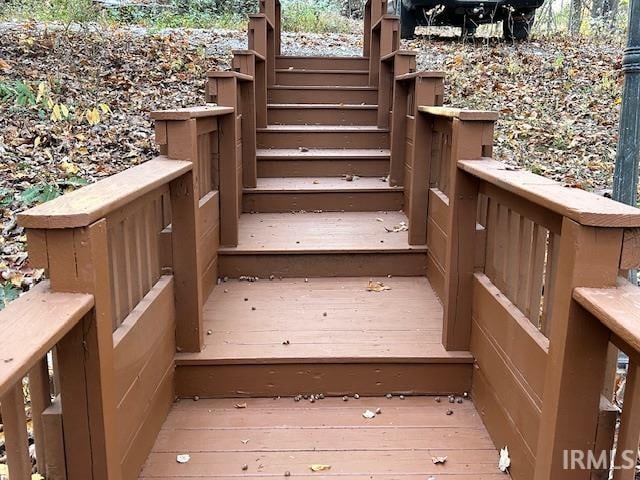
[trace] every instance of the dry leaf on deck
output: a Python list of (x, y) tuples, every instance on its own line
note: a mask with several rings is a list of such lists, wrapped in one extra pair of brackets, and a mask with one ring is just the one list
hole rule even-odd
[(245, 402), (243, 403), (237, 403), (233, 406), (235, 406), (235, 408), (242, 409), (247, 408), (247, 403)]
[(388, 290), (391, 290), (391, 287), (385, 285), (381, 282), (370, 280), (366, 289), (367, 291), (376, 292), (380, 292)]
[(408, 225), (403, 221), (397, 225), (393, 227), (386, 227), (385, 225), (385, 230), (390, 233), (396, 233), (406, 231), (408, 231)]
[(432, 457), (432, 460), (433, 464), (437, 465), (438, 464), (443, 464), (446, 462), (447, 458), (447, 456), (435, 456), (437, 457)]
[(181, 464), (184, 464), (190, 461), (191, 458), (189, 454), (180, 454), (176, 456), (176, 461)]
[(362, 414), (363, 417), (367, 419), (371, 419), (375, 417), (376, 415), (376, 413), (372, 411), (367, 409)]
[(331, 469), (331, 465), (321, 464), (313, 464), (309, 466), (311, 467), (310, 468), (313, 472), (317, 472), (329, 470)]
[(509, 467), (510, 467), (511, 461), (509, 455), (508, 448), (505, 446), (504, 448), (500, 450), (500, 455), (498, 467), (501, 471), (506, 473)]

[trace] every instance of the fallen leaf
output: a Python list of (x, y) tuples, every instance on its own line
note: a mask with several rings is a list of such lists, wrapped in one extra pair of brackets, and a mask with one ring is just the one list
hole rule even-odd
[(236, 403), (234, 408), (241, 409), (247, 408), (247, 403), (245, 402), (243, 403)]
[(368, 286), (367, 286), (366, 290), (372, 292), (380, 292), (384, 291), (391, 290), (391, 287), (385, 285), (381, 282), (377, 281), (369, 280)]
[(376, 413), (368, 409), (362, 413), (362, 416), (367, 419), (371, 419), (376, 417)]
[(190, 461), (191, 458), (189, 454), (178, 454), (176, 458), (176, 461), (181, 464), (184, 464)]
[(406, 231), (408, 231), (408, 225), (403, 221), (397, 225), (393, 227), (386, 227), (385, 225), (385, 230), (390, 233), (396, 233)]
[(500, 450), (500, 455), (499, 462), (498, 466), (499, 470), (506, 473), (511, 464), (511, 461), (509, 456), (508, 447), (506, 446)]
[(5, 71), (9, 70), (11, 68), (9, 64), (7, 62), (2, 59), (0, 59), (0, 70)]
[(321, 464), (311, 464), (310, 467), (311, 471), (316, 472), (329, 470), (331, 469), (331, 465)]
[(434, 456), (436, 457), (432, 457), (432, 460), (433, 464), (437, 465), (438, 464), (444, 464), (447, 460), (447, 456)]
[(100, 121), (100, 113), (98, 109), (94, 108), (90, 110), (89, 109), (86, 111), (85, 116), (89, 124), (93, 126), (98, 124)]

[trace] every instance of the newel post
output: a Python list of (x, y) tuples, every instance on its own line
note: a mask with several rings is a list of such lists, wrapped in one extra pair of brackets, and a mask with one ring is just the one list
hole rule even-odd
[(554, 301), (551, 313), (550, 344), (538, 441), (534, 480), (586, 480), (590, 478), (590, 471), (582, 469), (565, 469), (564, 460), (571, 450), (579, 450), (586, 455), (591, 451), (598, 459), (599, 451), (595, 453), (599, 412), (599, 405), (607, 363), (607, 354), (610, 335), (606, 328), (595, 318), (582, 309), (571, 296), (575, 287), (615, 287), (624, 232), (618, 228), (603, 228), (583, 226), (565, 217), (562, 224), (558, 268), (553, 295)]
[(43, 229), (35, 228), (26, 229), (29, 242), (30, 262), (35, 268), (46, 268), (52, 292), (89, 293), (94, 296), (94, 309), (59, 342), (56, 348), (58, 382), (63, 405), (62, 414), (66, 478), (70, 480), (103, 479), (122, 479), (115, 417), (116, 407), (112, 333), (115, 319), (112, 303), (114, 293), (111, 281), (109, 263), (109, 247), (106, 221), (102, 219), (84, 227)]
[(477, 206), (478, 202), (478, 182), (476, 178), (460, 170), (457, 165), (458, 160), (473, 160), (492, 155), (494, 124), (498, 114), (492, 112), (471, 112), (459, 111), (453, 113), (451, 147), (450, 157), (442, 159), (442, 168), (447, 169), (449, 173), (448, 212), (448, 225), (450, 225), (445, 251), (444, 280), (444, 311), (443, 344), (448, 351), (469, 350), (472, 318), (472, 283), (475, 266)]
[(213, 158), (200, 158), (199, 145), (199, 130), (204, 131), (203, 122), (212, 123), (208, 128), (216, 132), (215, 118), (197, 117), (201, 113), (206, 113), (206, 109), (187, 109), (172, 111), (153, 112), (152, 116), (156, 121), (156, 141), (162, 146), (161, 150), (171, 159), (189, 161), (193, 163), (193, 170), (171, 182), (170, 187), (171, 211), (171, 251), (176, 311), (176, 346), (179, 352), (201, 352), (204, 341), (202, 310), (204, 295), (202, 277), (200, 240), (202, 236), (199, 208), (200, 200), (206, 192), (201, 192), (201, 186), (207, 183), (200, 177), (202, 172), (211, 171), (211, 167), (205, 168), (204, 162), (211, 162)]

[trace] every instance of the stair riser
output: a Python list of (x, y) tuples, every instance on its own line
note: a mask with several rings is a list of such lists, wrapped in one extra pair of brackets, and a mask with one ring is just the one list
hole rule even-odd
[(268, 124), (311, 125), (377, 125), (377, 109), (353, 109), (331, 108), (270, 108), (268, 111)]
[(344, 363), (338, 364), (314, 363), (294, 364), (198, 365), (177, 365), (175, 384), (177, 397), (192, 398), (197, 395), (201, 398), (254, 397), (292, 396), (308, 393), (322, 393), (328, 396), (337, 396), (358, 394), (362, 396), (383, 396), (388, 393), (421, 394), (460, 394), (471, 389), (472, 363), (437, 363), (423, 364), (401, 363)]
[(329, 88), (309, 90), (292, 88), (287, 88), (269, 89), (268, 94), (268, 103), (291, 103), (314, 104), (328, 103), (333, 104), (376, 105), (378, 101), (376, 90), (338, 90)]
[(276, 57), (276, 69), (287, 69), (292, 68), (296, 69), (319, 70), (326, 70), (329, 64), (331, 69), (342, 70), (368, 70), (370, 61), (366, 58), (351, 57), (322, 57), (318, 58), (308, 57)]
[(351, 211), (397, 211), (402, 209), (404, 196), (402, 191), (395, 192), (364, 192), (360, 193), (346, 192), (288, 193), (243, 193), (243, 212), (248, 213), (252, 212), (259, 213), (282, 213), (301, 210), (310, 211), (322, 210), (328, 212)]
[(327, 277), (350, 276), (421, 276), (426, 275), (426, 254), (422, 252), (400, 253), (319, 253), (307, 254), (303, 253), (251, 254), (226, 254), (220, 251), (219, 260), (219, 275), (235, 278), (245, 275), (255, 276), (266, 278), (272, 275), (276, 277)]
[(361, 176), (384, 177), (388, 175), (389, 171), (389, 160), (361, 160), (355, 161), (334, 159), (328, 160), (314, 160), (310, 159), (300, 160), (262, 160), (258, 159), (258, 177), (332, 177), (341, 176), (345, 174), (353, 174)]
[(257, 142), (258, 148), (297, 148), (301, 147), (312, 148), (337, 148), (388, 149), (390, 142), (388, 132), (381, 131), (363, 132), (296, 132), (261, 131), (257, 133)]
[(293, 70), (289, 71), (276, 72), (276, 84), (281, 85), (306, 86), (367, 86), (369, 83), (368, 73), (351, 73), (347, 72), (333, 73), (322, 73), (310, 71), (305, 72), (301, 72)]

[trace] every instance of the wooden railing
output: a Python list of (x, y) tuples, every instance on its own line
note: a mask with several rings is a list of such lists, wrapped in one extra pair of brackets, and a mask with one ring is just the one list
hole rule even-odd
[[(490, 159), (495, 113), (424, 106), (417, 108), (424, 121), (418, 133), (427, 143), (418, 151), (428, 173), (421, 173), (419, 184), (428, 185), (426, 214), (410, 215), (410, 224), (420, 224), (425, 231), (428, 254), (427, 275), (444, 306), (443, 343), (448, 350), (471, 350), (476, 360), (472, 391), (474, 402), (497, 446), (508, 446), (512, 461), (511, 472), (513, 479), (560, 480), (607, 478), (607, 468), (565, 470), (566, 455), (572, 450), (599, 455), (613, 446), (616, 413), (607, 407), (616, 360), (610, 340), (632, 357), (619, 440), (619, 448), (636, 452), (640, 433), (637, 408), (637, 376), (639, 332), (630, 319), (637, 317), (640, 294), (631, 286), (616, 286), (620, 269), (636, 268), (640, 263), (637, 229), (640, 225), (640, 210), (582, 191)], [(617, 469), (615, 479), (633, 479), (633, 471)], [(421, 198), (413, 191), (409, 198)]]
[[(3, 344), (0, 374), (0, 399), (11, 479), (29, 480), (32, 469), (27, 450), (25, 404), (30, 402), (36, 449), (36, 470), (48, 479), (134, 479), (150, 449), (173, 400), (174, 355), (176, 351), (199, 352), (203, 344), (202, 306), (217, 279), (217, 253), (221, 236), (230, 242), (237, 238), (237, 219), (241, 207), (243, 146), (241, 105), (155, 111), (156, 135), (163, 156), (19, 214), (19, 222), (27, 231), (30, 265), (46, 269), (48, 280), (0, 312), (0, 332)], [(234, 73), (212, 77), (221, 80), (217, 92), (225, 94), (230, 84), (233, 98), (242, 98), (236, 83), (250, 79)], [(28, 386), (28, 396), (23, 395), (23, 383)]]

